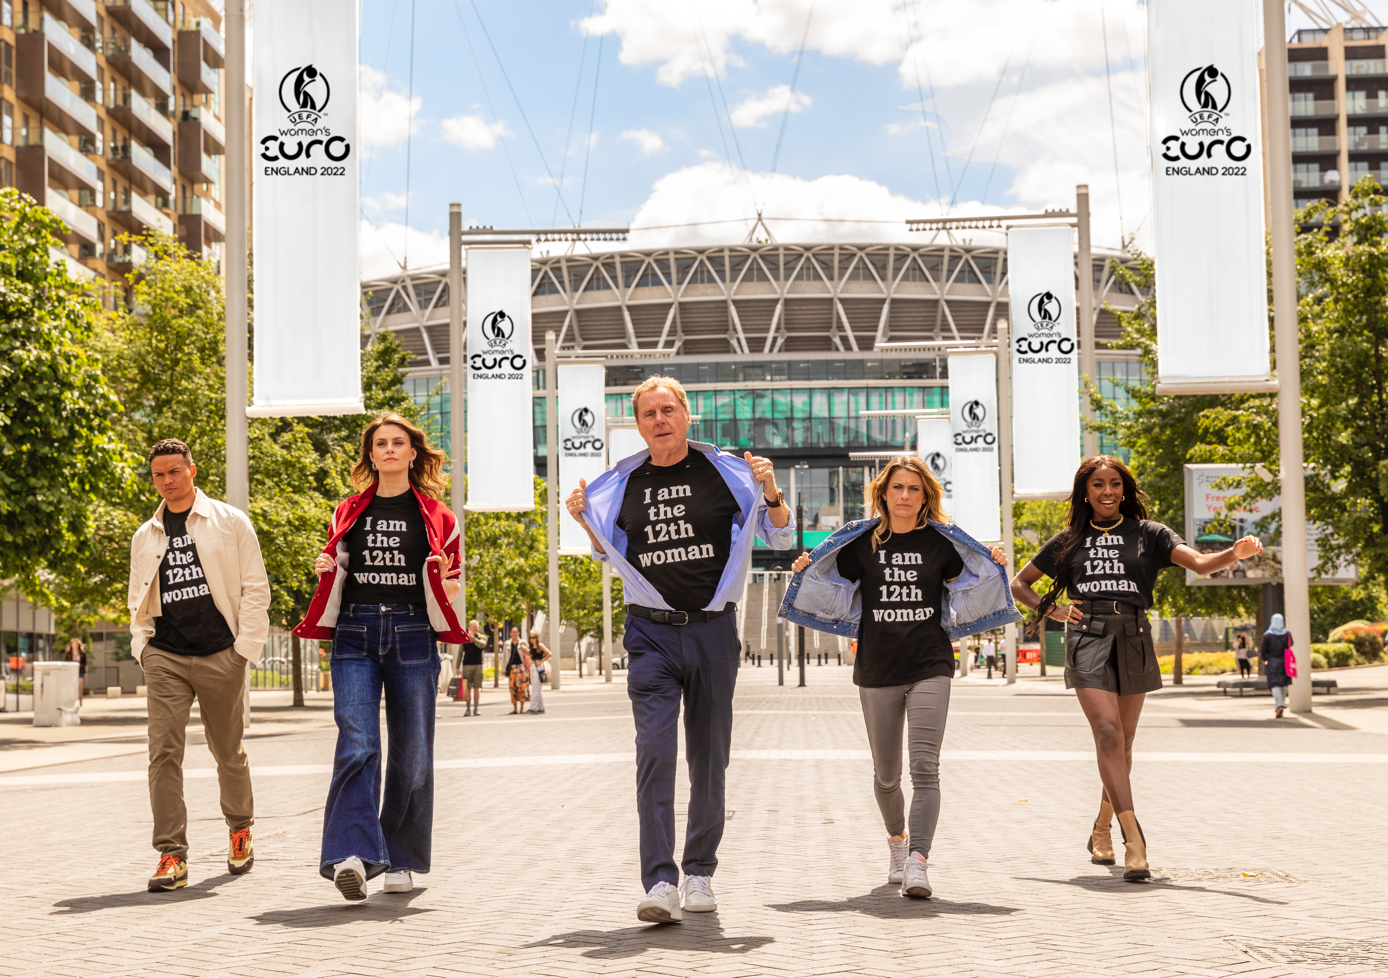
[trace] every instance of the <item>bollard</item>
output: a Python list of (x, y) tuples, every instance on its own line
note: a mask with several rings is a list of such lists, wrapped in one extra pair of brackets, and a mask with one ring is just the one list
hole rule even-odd
[(108, 686), (106, 689), (106, 695), (108, 699), (113, 699), (120, 698), (122, 694), (122, 688), (119, 686)]

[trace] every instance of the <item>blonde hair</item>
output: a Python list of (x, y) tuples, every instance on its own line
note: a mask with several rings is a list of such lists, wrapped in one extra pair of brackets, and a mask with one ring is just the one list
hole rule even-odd
[(865, 503), (879, 522), (872, 535), (872, 548), (875, 552), (891, 535), (891, 520), (885, 497), (888, 485), (897, 469), (907, 469), (920, 477), (924, 491), (925, 500), (917, 516), (916, 529), (925, 527), (929, 522), (946, 523), (950, 521), (949, 514), (942, 509), (943, 487), (922, 460), (914, 456), (899, 455), (892, 458), (879, 474), (865, 488)]
[(689, 400), (686, 392), (681, 383), (673, 378), (665, 376), (652, 376), (643, 381), (635, 390), (632, 395), (632, 409), (633, 417), (639, 418), (639, 400), (642, 395), (658, 388), (664, 388), (672, 392), (678, 399), (687, 413), (690, 413)]
[(379, 479), (379, 473), (373, 468), (370, 456), (372, 442), (378, 429), (385, 425), (396, 425), (407, 433), (416, 456), (407, 474), (411, 484), (423, 494), (440, 499), (446, 487), (442, 472), (445, 454), (429, 446), (426, 433), (406, 418), (394, 412), (385, 412), (373, 420), (362, 433), (358, 460), (351, 471), (351, 480), (355, 490), (360, 493)]

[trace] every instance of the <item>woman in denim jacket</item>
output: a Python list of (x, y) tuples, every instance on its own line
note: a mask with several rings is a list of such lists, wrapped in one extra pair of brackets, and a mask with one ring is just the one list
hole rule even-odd
[[(793, 623), (859, 638), (853, 681), (858, 685), (873, 759), (875, 795), (889, 835), (889, 882), (901, 882), (903, 897), (930, 897), (927, 861), (940, 810), (938, 765), (955, 665), (951, 639), (1020, 619), (1007, 591), (1006, 555), (999, 547), (989, 551), (951, 524), (941, 507), (942, 486), (918, 458), (897, 455), (866, 489), (873, 517), (849, 524), (791, 565), (795, 572), (780, 613)], [(913, 791), (908, 834), (901, 780), (902, 727), (907, 728)]]

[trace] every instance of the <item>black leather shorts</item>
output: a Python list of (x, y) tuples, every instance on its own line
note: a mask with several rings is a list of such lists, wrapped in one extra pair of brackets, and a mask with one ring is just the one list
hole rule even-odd
[(1151, 626), (1144, 611), (1135, 614), (1085, 614), (1079, 622), (1067, 624), (1065, 678), (1066, 688), (1099, 688), (1124, 696), (1150, 692), (1160, 689), (1163, 684), (1152, 640)]

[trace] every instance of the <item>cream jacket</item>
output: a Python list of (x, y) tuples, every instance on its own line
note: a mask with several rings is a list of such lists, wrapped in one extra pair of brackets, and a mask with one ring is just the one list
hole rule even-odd
[[(247, 514), (198, 490), (186, 525), (197, 551), (213, 601), (235, 637), (235, 651), (253, 665), (259, 660), (268, 632), (269, 585), (257, 537)], [(139, 660), (155, 630), (155, 620), (161, 613), (158, 569), (169, 544), (162, 520), (166, 505), (162, 501), (152, 518), (139, 528), (132, 539), (128, 602), (131, 621), (132, 655)]]

